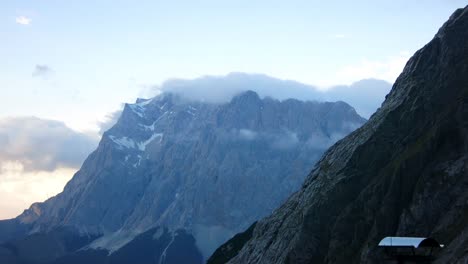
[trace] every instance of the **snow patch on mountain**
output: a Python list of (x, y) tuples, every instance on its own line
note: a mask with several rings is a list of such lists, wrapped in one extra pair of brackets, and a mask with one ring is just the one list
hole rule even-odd
[(116, 143), (119, 149), (130, 148), (134, 148), (136, 147), (136, 143), (131, 139), (127, 137), (116, 138), (116, 137), (112, 135), (108, 137), (115, 143)]
[(139, 104), (130, 104), (129, 106), (135, 114), (136, 114), (140, 117), (143, 118), (144, 116), (144, 111), (145, 109)]
[(142, 142), (136, 142), (132, 139), (125, 136), (120, 138), (114, 137), (116, 136), (110, 135), (109, 137), (113, 142), (117, 144), (118, 148), (122, 150), (123, 149), (125, 148), (130, 149), (137, 149), (141, 151), (145, 151), (147, 146), (156, 139), (159, 138), (159, 142), (161, 142), (163, 138), (163, 133), (154, 133), (150, 138)]
[(161, 142), (163, 138), (163, 133), (155, 133), (147, 140), (138, 144), (138, 146), (139, 150), (144, 151), (145, 151), (147, 146), (157, 138), (159, 139), (159, 142)]
[(135, 104), (141, 107), (144, 107), (152, 102), (153, 99), (141, 99), (140, 102), (138, 102)]
[(84, 248), (84, 250), (89, 249), (103, 249), (107, 250), (109, 255), (118, 250), (124, 246), (132, 240), (139, 234), (143, 231), (142, 230), (136, 231), (122, 230), (118, 230), (118, 231), (111, 233), (105, 235), (95, 240), (90, 244)]

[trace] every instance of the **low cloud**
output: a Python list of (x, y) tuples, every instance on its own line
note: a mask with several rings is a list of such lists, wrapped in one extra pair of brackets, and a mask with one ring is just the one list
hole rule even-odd
[(327, 149), (338, 141), (346, 136), (348, 131), (340, 133), (341, 132), (332, 133), (332, 134), (328, 136), (321, 134), (314, 134), (310, 136), (306, 143), (307, 146), (311, 148), (321, 150), (325, 150)]
[(165, 82), (160, 86), (155, 88), (155, 93), (162, 92), (170, 92), (179, 94), (188, 99), (216, 103), (221, 103), (230, 101), (232, 97), (246, 90), (252, 90), (258, 93), (261, 97), (270, 96), (282, 100), (290, 98), (297, 98), (304, 97), (315, 100), (321, 98), (321, 93), (315, 87), (303, 84), (295, 81), (287, 80), (282, 80), (259, 74), (231, 73), (225, 76), (206, 76), (192, 80), (178, 79), (172, 79)]
[(299, 139), (297, 135), (297, 133), (290, 131), (285, 131), (284, 133), (277, 135), (273, 142), (272, 147), (278, 149), (287, 149), (295, 147), (299, 143)]
[(117, 123), (117, 122), (120, 117), (123, 110), (123, 106), (122, 109), (112, 112), (106, 115), (103, 121), (99, 122), (98, 127), (99, 125), (99, 134), (101, 135)]
[(25, 16), (19, 16), (15, 18), (15, 22), (18, 24), (23, 25), (29, 25), (32, 21), (32, 19)]
[(53, 73), (53, 71), (49, 66), (45, 65), (36, 65), (34, 70), (32, 74), (33, 77), (46, 77), (52, 73)]
[(46, 120), (33, 117), (23, 117), (19, 118), (9, 118), (0, 120), (0, 165), (2, 169), (7, 162), (18, 162), (22, 167), (25, 172), (38, 171), (53, 171), (59, 168), (79, 168), (84, 160), (97, 145), (97, 140), (85, 134), (74, 131), (61, 122), (50, 120)]
[(281, 149), (283, 150), (292, 148), (297, 147), (300, 142), (299, 138), (297, 133), (289, 130), (286, 130), (274, 132), (260, 132), (248, 129), (243, 128), (238, 130), (236, 139), (239, 139), (243, 141), (250, 141), (257, 140), (266, 142), (274, 149)]
[(370, 79), (366, 79), (354, 83), (350, 85), (341, 85), (332, 87), (323, 93), (326, 101), (343, 101), (354, 107), (361, 116), (368, 118), (380, 107), (386, 96), (391, 91), (391, 84), (382, 80)]
[(248, 140), (253, 140), (257, 137), (258, 133), (255, 131), (247, 129), (240, 129), (239, 132), (239, 136), (241, 139)]
[(321, 90), (314, 86), (301, 83), (294, 81), (278, 79), (260, 74), (232, 73), (225, 76), (206, 76), (192, 80), (176, 79), (169, 80), (158, 86), (154, 86), (152, 94), (156, 95), (162, 92), (169, 92), (178, 94), (187, 99), (212, 103), (224, 103), (230, 101), (232, 97), (246, 90), (252, 90), (258, 93), (260, 97), (270, 97), (281, 100), (292, 98), (301, 100), (320, 101), (343, 101), (351, 105), (362, 116), (368, 118), (381, 105), (391, 88), (391, 83), (382, 80), (372, 79), (366, 79), (347, 85), (333, 86), (326, 90)]

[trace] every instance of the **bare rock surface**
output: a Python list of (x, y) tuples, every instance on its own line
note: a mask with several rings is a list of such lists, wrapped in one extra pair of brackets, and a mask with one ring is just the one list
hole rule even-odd
[[(468, 144), (468, 7), (456, 11), (428, 44), (418, 51), (409, 61), (382, 106), (365, 125), (330, 148), (309, 175), (301, 189), (293, 195), (276, 211), (256, 224), (250, 239), (238, 245), (239, 240), (226, 243), (223, 248), (239, 251), (228, 263), (382, 263), (382, 256), (377, 253), (376, 246), (384, 236), (420, 236), (433, 237), (446, 245), (435, 263), (466, 263), (468, 256)], [(224, 257), (230, 255), (229, 250), (216, 252)], [(210, 263), (216, 263), (216, 259), (212, 258)]]

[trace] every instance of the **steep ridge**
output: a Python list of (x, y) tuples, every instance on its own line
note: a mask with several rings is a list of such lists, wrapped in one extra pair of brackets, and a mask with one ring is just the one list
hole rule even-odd
[[(10, 248), (16, 249), (29, 234), (50, 234), (60, 227), (66, 227), (78, 237), (100, 237), (85, 245), (76, 257), (84, 257), (98, 262), (103, 250), (115, 254), (121, 254), (129, 243), (134, 243), (138, 236), (156, 228), (167, 228), (169, 235), (192, 251), (195, 244), (205, 258), (217, 247), (234, 234), (246, 228), (255, 221), (270, 213), (301, 185), (309, 169), (329, 146), (366, 122), (350, 106), (342, 102), (304, 102), (292, 99), (280, 101), (269, 98), (261, 99), (255, 92), (247, 91), (235, 97), (229, 103), (213, 104), (186, 100), (174, 94), (166, 93), (149, 100), (139, 100), (134, 104), (126, 104), (118, 123), (105, 133), (97, 149), (86, 160), (81, 168), (60, 194), (43, 203), (37, 203), (13, 221), (0, 221), (0, 230), (11, 230), (0, 235), (2, 241), (15, 240)], [(46, 259), (51, 260), (62, 257), (71, 262), (67, 252), (53, 252)], [(165, 240), (157, 243), (169, 246), (174, 244)], [(169, 263), (174, 260), (166, 259), (163, 263)], [(179, 236), (180, 231), (188, 236)]]
[(438, 257), (436, 263), (466, 263), (468, 259), (468, 154), (468, 7), (456, 11), (428, 44), (418, 51), (409, 61), (382, 106), (364, 126), (337, 143), (327, 151), (306, 179), (301, 189), (270, 216), (258, 222), (247, 242), (235, 237), (216, 252), (208, 263), (225, 263), (218, 261), (228, 256), (235, 255), (228, 263), (382, 263), (382, 258), (375, 246), (384, 236), (425, 236), (434, 237), (446, 245)]

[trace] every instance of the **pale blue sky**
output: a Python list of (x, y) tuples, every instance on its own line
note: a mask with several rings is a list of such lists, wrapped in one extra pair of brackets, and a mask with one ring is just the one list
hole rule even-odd
[[(322, 86), (352, 82), (364, 78), (372, 77), (393, 81), (408, 57), (432, 38), (436, 31), (456, 8), (465, 5), (466, 1), (451, 0), (333, 1), (244, 1), (133, 1), (103, 0), (97, 1), (28, 0), (3, 1), (0, 8), (0, 37), (1, 41), (0, 86), (2, 90), (0, 101), (0, 116), (33, 115), (61, 120), (74, 128), (84, 130), (97, 128), (93, 125), (107, 113), (119, 107), (119, 103), (131, 100), (140, 95), (143, 85), (157, 84), (170, 77), (192, 78), (204, 75), (222, 75), (233, 71), (262, 73), (274, 76)], [(51, 69), (48, 73), (33, 77), (36, 65), (46, 65)]]

